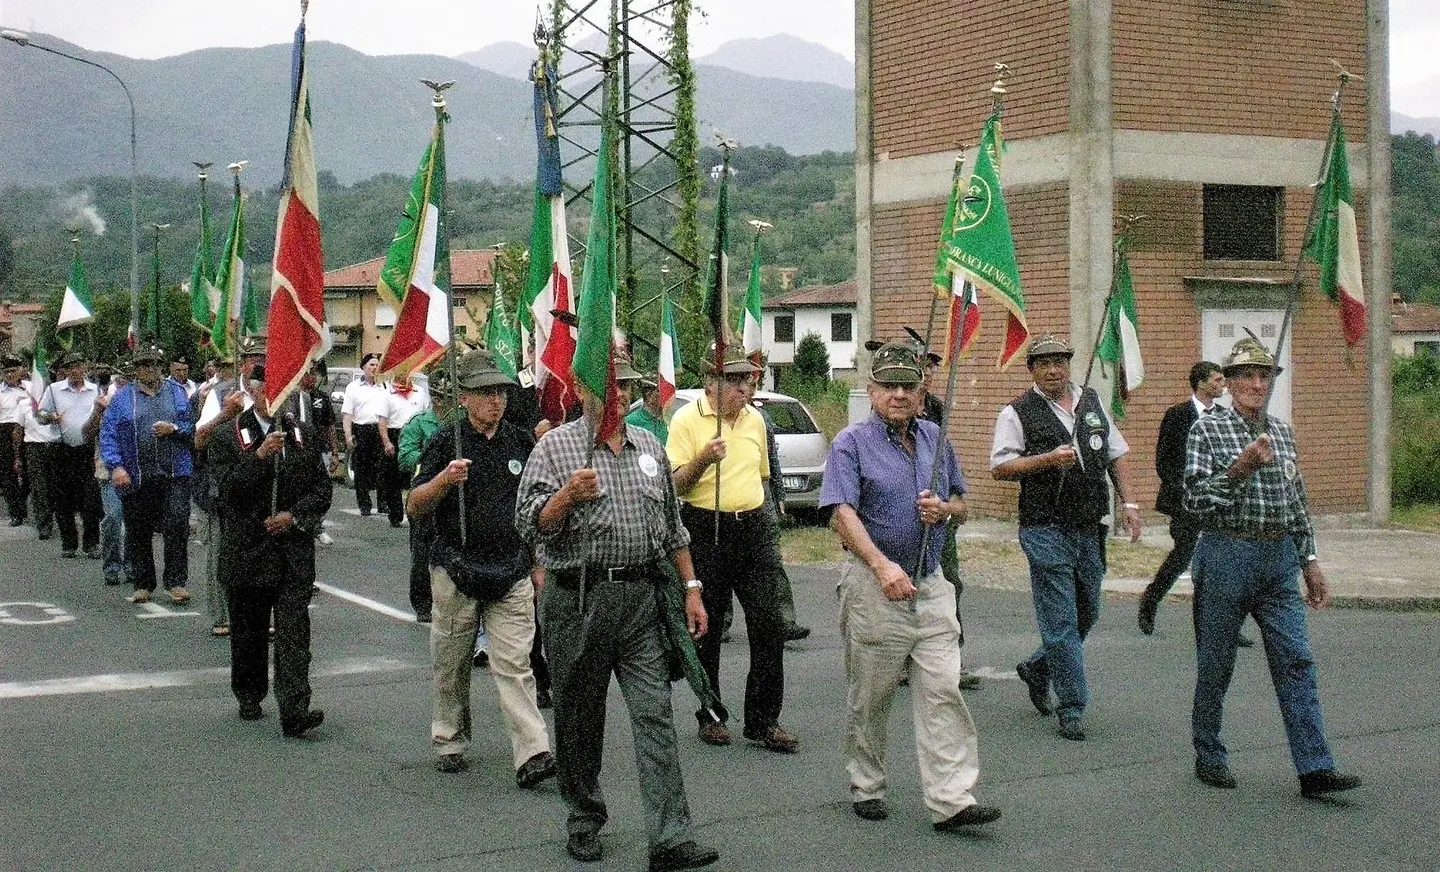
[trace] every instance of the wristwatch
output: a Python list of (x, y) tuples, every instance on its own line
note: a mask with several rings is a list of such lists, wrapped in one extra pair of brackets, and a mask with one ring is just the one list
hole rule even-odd
[(703, 590), (703, 583), (698, 578), (685, 581), (685, 587), (687, 590)]

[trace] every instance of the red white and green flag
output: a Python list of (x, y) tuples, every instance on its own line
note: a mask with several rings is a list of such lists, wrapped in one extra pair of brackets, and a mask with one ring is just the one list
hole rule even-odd
[(946, 213), (942, 225), (933, 282), (935, 293), (948, 303), (944, 360), (953, 362), (965, 356), (978, 334), (981, 321), (978, 297), (974, 285), (968, 282), (965, 273), (954, 266), (950, 258), (950, 239), (970, 181), (963, 171), (964, 161), (963, 156), (957, 156), (952, 174), (952, 181)]
[(219, 299), (211, 332), (211, 342), (221, 359), (232, 357), (236, 352), (247, 291), (245, 255), (246, 248), (244, 206), (244, 199), (238, 171), (234, 177), (232, 219), (216, 275), (216, 285), (219, 290)]
[(1113, 383), (1112, 412), (1117, 419), (1124, 420), (1126, 413), (1126, 404), (1132, 394), (1143, 383), (1145, 374), (1138, 332), (1138, 312), (1124, 236), (1116, 242), (1117, 253), (1115, 261), (1113, 287), (1103, 334), (1096, 353), (1098, 358), (1110, 366)]
[(579, 320), (578, 335), (573, 367), (576, 380), (597, 398), (603, 398), (603, 411), (596, 425), (596, 445), (606, 441), (619, 431), (626, 410), (620, 408), (614, 365), (616, 277), (614, 269), (616, 237), (614, 212), (611, 197), (611, 172), (615, 135), (615, 123), (608, 93), (611, 82), (607, 81), (601, 140), (597, 155), (594, 183), (592, 187), (592, 210), (577, 315)]
[(956, 204), (949, 236), (947, 257), (952, 267), (965, 273), (968, 279), (1004, 307), (1007, 314), (1007, 324), (998, 364), (1002, 368), (1022, 356), (1030, 340), (1024, 300), (1012, 233), (999, 172), (1002, 143), (998, 112), (987, 121), (973, 173), (963, 196)]
[(1346, 138), (1338, 111), (1332, 121), (1329, 165), (1317, 195), (1320, 200), (1320, 218), (1305, 245), (1304, 254), (1320, 266), (1320, 288), (1339, 306), (1342, 331), (1347, 347), (1353, 347), (1367, 335), (1368, 328), (1353, 191), (1350, 180)]
[(214, 305), (219, 295), (215, 282), (216, 269), (213, 257), (208, 205), (205, 183), (208, 175), (202, 170), (200, 177), (200, 233), (188, 289), (190, 300), (192, 321), (195, 327), (202, 335), (202, 342), (207, 341), (214, 322)]
[(47, 386), (50, 368), (44, 344), (37, 339), (32, 362), (28, 392), (33, 404), (32, 413), (38, 409), (38, 404), (42, 399)]
[(530, 250), (529, 278), (517, 308), (524, 365), (532, 368), (542, 416), (553, 423), (562, 423), (579, 400), (575, 387), (573, 368), (576, 343), (576, 328), (552, 315), (555, 310), (571, 314), (575, 312), (573, 277), (570, 259), (556, 115), (555, 70), (546, 64), (543, 54), (531, 70), (534, 84), (533, 109), (537, 141), (537, 170)]
[(272, 409), (280, 406), (301, 381), (312, 361), (328, 352), (329, 330), (324, 307), (324, 265), (308, 79), (304, 13), (295, 34), (292, 56), (292, 97), (284, 176), (282, 181), (274, 253), (268, 326), (266, 394)]
[(752, 246), (752, 265), (741, 319), (740, 334), (744, 352), (751, 362), (757, 366), (761, 366), (763, 350), (760, 235), (757, 229)]
[(70, 277), (63, 295), (58, 319), (57, 328), (66, 328), (91, 323), (94, 317), (94, 301), (77, 242), (72, 262)]
[(677, 388), (677, 375), (681, 365), (680, 347), (677, 340), (672, 303), (667, 294), (662, 293), (662, 312), (658, 364), (658, 384), (661, 410), (667, 408), (675, 396)]
[(442, 112), (437, 118), (431, 140), (421, 160), (377, 286), (378, 293), (400, 310), (390, 343), (382, 357), (381, 370), (402, 375), (421, 368), (443, 355), (450, 341), (450, 259), (443, 212), (445, 178), (444, 123), (449, 117)]
[(730, 153), (726, 148), (721, 165), (712, 248), (709, 259), (704, 308), (713, 336), (715, 351), (714, 365), (716, 372), (720, 372), (727, 357), (727, 348), (736, 341), (728, 320), (729, 293), (728, 288), (728, 242)]

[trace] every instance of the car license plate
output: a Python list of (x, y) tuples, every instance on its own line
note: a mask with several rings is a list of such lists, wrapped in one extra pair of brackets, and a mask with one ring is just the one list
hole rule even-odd
[(800, 491), (804, 489), (806, 480), (804, 476), (782, 476), (782, 485), (785, 490), (790, 491)]

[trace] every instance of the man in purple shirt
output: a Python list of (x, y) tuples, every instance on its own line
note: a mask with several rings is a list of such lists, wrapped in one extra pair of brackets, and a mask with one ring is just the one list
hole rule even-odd
[[(962, 668), (954, 587), (942, 575), (940, 560), (947, 521), (965, 519), (965, 481), (954, 452), (936, 424), (918, 419), (923, 399), (922, 364), (914, 345), (893, 341), (875, 351), (868, 388), (873, 415), (838, 434), (827, 461), (820, 505), (833, 507), (832, 523), (849, 555), (838, 586), (848, 688), (845, 748), (853, 809), (864, 820), (887, 818), (885, 762), (890, 706), (908, 660), (923, 793), (936, 830), (948, 831), (997, 820), (1001, 810), (979, 804), (971, 792), (979, 776), (978, 745), (974, 724), (957, 686)], [(940, 463), (939, 478), (932, 478), (936, 462)]]

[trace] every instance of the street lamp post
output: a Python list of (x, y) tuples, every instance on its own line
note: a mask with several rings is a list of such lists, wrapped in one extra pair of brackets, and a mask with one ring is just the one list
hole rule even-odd
[(130, 161), (131, 165), (130, 188), (130, 281), (131, 315), (129, 335), (133, 341), (138, 335), (139, 329), (138, 258), (138, 166), (135, 104), (128, 86), (114, 71), (97, 62), (52, 48), (31, 42), (28, 34), (21, 31), (6, 29), (0, 31), (0, 38), (22, 46), (31, 47), (94, 67), (106, 73), (120, 85), (128, 101), (130, 116)]

